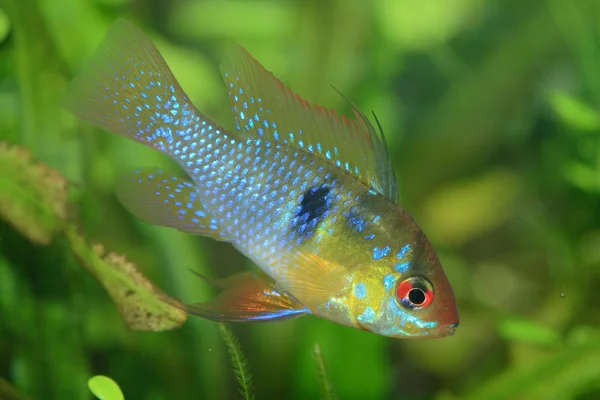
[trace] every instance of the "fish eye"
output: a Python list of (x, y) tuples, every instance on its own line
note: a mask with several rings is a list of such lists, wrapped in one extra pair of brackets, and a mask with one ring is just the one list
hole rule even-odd
[(433, 301), (434, 297), (433, 285), (426, 279), (422, 277), (411, 277), (401, 281), (400, 281), (397, 287), (397, 299), (400, 303), (403, 306), (410, 309), (415, 309), (428, 307)]

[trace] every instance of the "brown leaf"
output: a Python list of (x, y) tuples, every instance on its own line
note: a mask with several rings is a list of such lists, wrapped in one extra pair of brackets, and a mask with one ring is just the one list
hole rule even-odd
[(66, 219), (67, 181), (57, 172), (43, 164), (34, 162), (29, 151), (19, 146), (9, 147), (6, 143), (0, 142), (0, 216), (4, 219), (23, 235), (34, 243), (46, 245), (50, 243), (54, 235), (63, 228)]
[(184, 306), (177, 300), (169, 297), (142, 274), (133, 263), (127, 260), (124, 256), (113, 253), (105, 254), (102, 244), (96, 244), (90, 248), (83, 238), (77, 234), (74, 227), (70, 227), (66, 233), (75, 254), (86, 268), (97, 278), (107, 291), (117, 306), (128, 327), (135, 330), (156, 331), (170, 330), (181, 326), (187, 319), (187, 314), (184, 310)]

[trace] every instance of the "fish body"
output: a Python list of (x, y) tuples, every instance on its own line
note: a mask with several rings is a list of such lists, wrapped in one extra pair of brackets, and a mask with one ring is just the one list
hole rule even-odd
[(310, 314), (352, 327), (391, 337), (408, 338), (440, 337), (452, 334), (459, 320), (452, 288), (428, 239), (407, 212), (398, 203), (397, 185), (382, 132), (380, 136), (365, 116), (356, 109), (353, 120), (307, 102), (288, 89), (241, 47), (235, 47), (220, 68), (228, 89), (237, 130), (230, 133), (201, 113), (191, 102), (152, 43), (132, 24), (121, 19), (111, 30), (88, 66), (72, 81), (64, 105), (78, 117), (163, 152), (177, 162), (188, 176), (180, 177), (161, 171), (139, 169), (122, 180), (117, 187), (117, 197), (128, 210), (147, 222), (229, 242), (261, 268), (265, 276), (247, 273), (212, 282), (223, 291), (210, 302), (186, 306), (189, 313), (220, 321), (273, 321)]

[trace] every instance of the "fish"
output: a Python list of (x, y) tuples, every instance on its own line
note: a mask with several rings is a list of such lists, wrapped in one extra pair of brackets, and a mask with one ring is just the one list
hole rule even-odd
[(68, 84), (62, 105), (79, 119), (162, 152), (176, 162), (184, 173), (178, 174), (152, 168), (141, 168), (125, 174), (115, 185), (116, 198), (131, 214), (147, 223), (229, 243), (258, 267), (258, 272), (244, 271), (219, 280), (201, 276), (220, 290), (207, 302), (184, 304), (185, 311), (191, 315), (222, 322), (276, 322), (309, 315), (390, 338), (418, 339), (451, 336), (460, 322), (453, 290), (432, 244), (410, 214), (399, 203), (398, 185), (383, 131), (375, 115), (378, 130), (360, 110), (342, 94), (352, 107), (352, 118), (301, 98), (259, 63), (243, 46), (236, 44), (230, 48), (220, 67), (233, 112), (233, 128), (229, 131), (200, 112), (189, 99), (153, 42), (135, 24), (121, 18), (112, 25), (95, 53)]

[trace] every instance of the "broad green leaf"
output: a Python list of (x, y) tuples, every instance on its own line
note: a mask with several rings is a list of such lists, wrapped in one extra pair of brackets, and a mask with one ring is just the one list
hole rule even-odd
[(187, 319), (187, 314), (183, 310), (184, 306), (176, 300), (169, 297), (144, 276), (139, 271), (135, 265), (122, 256), (114, 253), (104, 254), (103, 246), (98, 244), (91, 247), (77, 233), (74, 227), (70, 227), (66, 232), (74, 253), (84, 266), (94, 275), (107, 291), (117, 306), (128, 327), (134, 330), (161, 331), (174, 329), (182, 325)]
[(375, 2), (380, 23), (385, 36), (402, 47), (413, 50), (428, 50), (448, 41), (463, 29), (482, 6), (482, 0), (456, 0), (449, 2), (442, 0), (431, 0), (427, 1), (415, 0), (383, 0)]
[(124, 396), (120, 388), (116, 382), (110, 378), (102, 375), (98, 375), (91, 378), (88, 382), (88, 386), (90, 390), (98, 399), (103, 400), (124, 400)]
[(583, 163), (577, 162), (571, 162), (564, 165), (562, 169), (562, 175), (568, 182), (582, 190), (591, 193), (600, 193), (600, 171)]
[[(256, 1), (251, 2), (243, 1), (228, 1), (225, 8), (220, 1), (213, 0), (198, 2), (182, 2), (174, 6), (170, 23), (172, 27), (177, 27), (178, 31), (186, 35), (203, 38), (208, 37), (244, 38), (253, 37), (265, 37), (271, 39), (281, 35), (291, 28), (290, 23), (293, 18), (294, 9), (288, 2)], [(197, 23), (199, 18), (212, 23)], [(259, 20), (264, 22), (259, 24), (254, 22)]]
[(520, 318), (507, 318), (501, 322), (499, 327), (500, 333), (506, 340), (525, 341), (543, 345), (548, 345), (553, 346), (561, 343), (561, 336), (557, 331), (528, 319)]
[(42, 244), (49, 244), (56, 233), (62, 229), (66, 218), (67, 184), (65, 179), (55, 171), (47, 166), (33, 161), (30, 152), (22, 147), (14, 146), (10, 147), (5, 143), (0, 143), (0, 217), (7, 221), (24, 236), (35, 243)]
[(592, 131), (600, 129), (600, 114), (599, 110), (595, 109), (590, 105), (581, 100), (562, 92), (554, 91), (549, 96), (549, 101), (554, 110), (562, 121), (573, 128), (585, 131)]
[(0, 11), (0, 43), (3, 43), (7, 37), (9, 33), (11, 28), (10, 26), (10, 22), (7, 15), (6, 14), (1, 8)]

